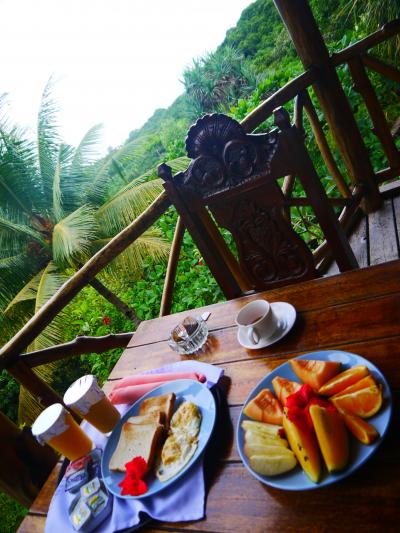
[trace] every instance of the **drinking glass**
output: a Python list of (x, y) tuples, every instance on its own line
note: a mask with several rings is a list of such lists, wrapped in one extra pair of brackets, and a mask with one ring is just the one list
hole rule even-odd
[(92, 442), (61, 403), (56, 403), (45, 409), (37, 418), (32, 426), (32, 433), (41, 445), (46, 443), (52, 447), (61, 454), (71, 461), (73, 461), (89, 453), (92, 448)]

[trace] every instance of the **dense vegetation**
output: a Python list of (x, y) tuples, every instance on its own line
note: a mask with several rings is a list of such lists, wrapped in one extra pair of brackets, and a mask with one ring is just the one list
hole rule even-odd
[[(175, 169), (185, 165), (184, 139), (189, 125), (204, 112), (222, 111), (240, 120), (267, 97), (303, 70), (272, 0), (258, 0), (244, 10), (236, 27), (229, 30), (217, 50), (193, 61), (183, 74), (183, 92), (168, 109), (158, 109), (140, 129), (131, 132), (127, 141), (104, 160), (95, 162), (90, 158), (90, 149), (96, 136), (96, 130), (91, 131), (78, 149), (64, 146), (55, 134), (54, 116), (49, 93), (45, 93), (42, 127), (42, 161), (36, 162), (36, 150), (20, 133), (3, 120), (0, 126), (0, 243), (0, 275), (1, 344), (5, 342), (29, 315), (42, 304), (67, 276), (71, 275), (82, 262), (140, 212), (159, 190), (154, 168), (162, 161), (175, 161)], [(173, 235), (177, 215), (171, 208), (159, 221), (139, 250), (125, 257), (125, 263), (131, 268), (122, 270), (123, 260), (103, 275), (102, 281), (133, 309), (139, 320), (149, 319), (158, 315), (166, 267), (164, 252)], [(309, 0), (330, 51), (340, 50), (400, 13), (399, 1), (351, 0)], [(110, 332), (133, 331), (134, 324), (92, 288), (88, 287), (81, 292), (65, 310), (64, 329), (50, 331), (47, 341), (70, 340), (78, 334), (103, 335)], [(178, 271), (172, 312), (218, 302), (223, 296), (189, 236), (185, 235)], [(78, 357), (50, 370), (53, 385), (61, 394), (72, 380), (83, 373), (92, 372), (104, 381), (121, 353), (120, 349), (110, 353)], [(352, 90), (352, 84), (347, 68), (340, 68), (339, 73), (376, 168), (384, 166), (384, 158), (361, 99)], [(399, 87), (377, 75), (371, 76), (391, 124), (400, 116)], [(18, 416), (19, 386), (4, 371), (0, 376), (0, 409), (15, 421)], [(297, 230), (314, 246), (319, 242), (320, 234), (310, 212), (301, 208), (294, 215)], [(308, 146), (320, 176), (330, 194), (338, 193), (309, 135)], [(30, 263), (22, 262), (16, 279), (9, 275), (10, 261), (6, 251), (30, 254)], [(396, 58), (396, 40), (378, 52), (390, 62)], [(57, 230), (64, 224), (78, 239), (57, 239)], [(77, 182), (85, 192), (78, 197), (75, 193)], [(2, 495), (0, 506), (6, 507), (7, 499)], [(25, 194), (28, 185), (33, 194)], [(7, 523), (7, 532), (13, 528)]]

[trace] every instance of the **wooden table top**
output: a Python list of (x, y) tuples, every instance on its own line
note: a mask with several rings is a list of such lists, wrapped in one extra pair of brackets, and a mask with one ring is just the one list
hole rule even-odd
[[(210, 333), (208, 344), (197, 359), (222, 366), (226, 372), (221, 385), (227, 396), (226, 423), (217, 428), (212, 468), (206, 474), (208, 490), (205, 520), (175, 524), (154, 523), (147, 531), (263, 532), (268, 531), (397, 531), (400, 520), (400, 475), (398, 445), (399, 440), (400, 370), (400, 260), (389, 263), (303, 283), (202, 308), (212, 312), (208, 322)], [(234, 442), (236, 423), (242, 405), (252, 388), (273, 369), (294, 356), (313, 351), (335, 348), (358, 354), (370, 360), (387, 378), (394, 394), (394, 412), (388, 435), (374, 456), (358, 471), (339, 483), (308, 492), (286, 492), (262, 485), (246, 470), (239, 457)], [(293, 330), (280, 342), (264, 349), (248, 351), (237, 343), (234, 318), (238, 310), (248, 302), (261, 296), (271, 301), (288, 301), (296, 307), (298, 316)], [(169, 331), (187, 312), (143, 322), (140, 326), (112, 372), (104, 388), (108, 392), (115, 382), (125, 376), (186, 358), (174, 353), (166, 343)], [(54, 474), (41, 491), (19, 531), (30, 533), (43, 530), (48, 506), (54, 487)]]

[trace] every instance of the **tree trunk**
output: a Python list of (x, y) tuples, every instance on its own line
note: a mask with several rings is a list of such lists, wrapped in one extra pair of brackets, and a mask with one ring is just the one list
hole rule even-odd
[(132, 321), (136, 328), (137, 328), (141, 321), (137, 317), (134, 310), (127, 305), (116, 295), (101, 283), (98, 279), (95, 278), (89, 282), (92, 287), (102, 296), (109, 301), (122, 313)]

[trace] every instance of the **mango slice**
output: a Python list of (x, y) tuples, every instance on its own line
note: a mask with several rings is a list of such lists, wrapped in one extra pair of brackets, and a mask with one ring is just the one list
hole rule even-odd
[(320, 449), (325, 463), (329, 472), (340, 471), (346, 467), (349, 459), (349, 447), (347, 431), (340, 414), (335, 410), (326, 408), (319, 405), (311, 405), (309, 411), (314, 427)]
[(321, 463), (318, 445), (318, 443), (314, 434), (311, 430), (306, 431), (299, 428), (292, 422), (288, 418), (286, 413), (284, 411), (283, 420), (283, 425), (291, 448), (304, 471), (313, 482), (316, 483), (320, 480), (321, 474)]

